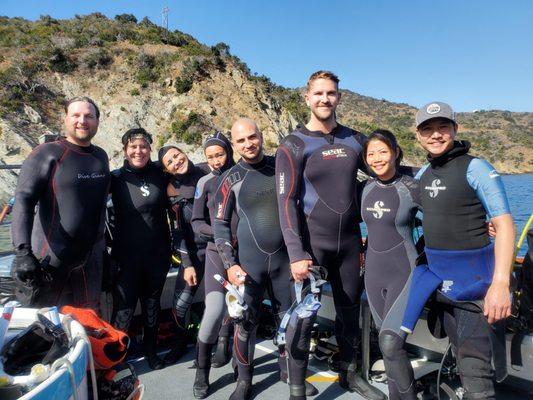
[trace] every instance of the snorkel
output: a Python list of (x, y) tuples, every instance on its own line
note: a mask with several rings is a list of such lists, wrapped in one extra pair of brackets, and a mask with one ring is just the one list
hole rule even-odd
[(240, 319), (243, 317), (244, 311), (248, 309), (248, 305), (247, 304), (242, 296), (244, 292), (244, 285), (240, 285), (238, 289), (220, 275), (215, 273), (213, 276), (227, 291), (225, 299), (230, 317), (234, 319)]

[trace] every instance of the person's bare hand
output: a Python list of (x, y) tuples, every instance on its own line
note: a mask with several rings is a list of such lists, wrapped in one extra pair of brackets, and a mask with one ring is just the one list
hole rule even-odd
[(300, 282), (308, 278), (309, 276), (309, 268), (312, 267), (312, 260), (306, 259), (302, 260), (300, 260), (290, 264), (291, 271), (293, 278), (296, 282)]
[(509, 286), (504, 284), (493, 282), (489, 288), (485, 297), (484, 306), (484, 314), (487, 318), (490, 325), (500, 320), (508, 317), (511, 313), (511, 302)]
[(183, 278), (188, 285), (191, 286), (196, 286), (197, 284), (197, 279), (196, 272), (194, 267), (190, 266), (185, 268)]
[(247, 274), (241, 267), (240, 265), (236, 264), (235, 264), (227, 270), (228, 281), (234, 285), (235, 286), (239, 286), (244, 283), (244, 279)]

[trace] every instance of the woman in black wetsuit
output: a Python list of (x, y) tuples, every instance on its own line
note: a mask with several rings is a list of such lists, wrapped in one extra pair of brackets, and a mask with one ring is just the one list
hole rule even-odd
[(413, 371), (404, 347), (406, 333), (400, 329), (408, 297), (412, 270), (415, 266), (417, 253), (412, 236), (415, 215), (419, 207), (418, 183), (412, 178), (397, 171), (403, 154), (393, 134), (385, 130), (378, 130), (371, 134), (364, 146), (363, 152), (365, 161), (376, 176), (367, 181), (362, 192), (361, 213), (368, 230), (368, 246), (366, 255), (365, 286), (373, 318), (380, 329), (379, 342), (388, 379), (389, 399), (416, 399)]
[[(225, 290), (212, 276), (217, 273), (226, 278), (226, 272), (219, 254), (214, 243), (214, 237), (213, 226), (216, 213), (215, 202), (215, 195), (221, 181), (221, 174), (234, 165), (231, 143), (222, 133), (218, 132), (207, 138), (204, 143), (204, 152), (211, 172), (200, 179), (197, 185), (193, 209), (192, 224), (194, 232), (208, 240), (205, 262), (205, 309), (198, 334), (196, 359), (197, 365), (197, 371), (192, 393), (197, 398), (207, 397), (209, 386), (208, 380), (210, 367), (220, 367), (228, 363), (231, 355), (230, 331), (232, 327), (230, 319), (223, 317), (226, 311), (225, 300)], [(217, 342), (218, 337), (217, 351), (211, 361), (211, 352)]]
[(186, 314), (190, 307), (204, 275), (204, 265), (207, 242), (206, 238), (194, 233), (191, 223), (192, 218), (194, 197), (196, 186), (201, 177), (209, 173), (208, 164), (202, 163), (196, 165), (190, 161), (185, 153), (175, 146), (164, 146), (159, 150), (158, 157), (163, 166), (164, 171), (171, 176), (167, 189), (167, 194), (170, 208), (172, 239), (172, 248), (174, 252), (181, 260), (181, 267), (176, 282), (173, 301), (173, 313), (177, 327), (177, 340), (170, 352), (165, 356), (165, 362), (169, 364), (176, 362), (185, 352), (187, 343), (186, 332)]
[(164, 364), (156, 353), (156, 344), (161, 294), (170, 265), (170, 234), (167, 218), (167, 198), (166, 194), (167, 180), (160, 167), (150, 160), (150, 154), (152, 139), (151, 135), (141, 128), (128, 130), (122, 137), (125, 156), (124, 166), (111, 173), (111, 193), (115, 218), (115, 228), (113, 237), (112, 254), (119, 264), (119, 270), (117, 280), (113, 290), (113, 304), (112, 323), (117, 328), (125, 331), (129, 328), (139, 297), (141, 301), (144, 328), (143, 341), (143, 350), (149, 365), (152, 369), (161, 369)]

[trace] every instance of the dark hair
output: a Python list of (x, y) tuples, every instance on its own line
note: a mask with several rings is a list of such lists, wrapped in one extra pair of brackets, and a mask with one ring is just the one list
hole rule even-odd
[(158, 160), (164, 168), (163, 158), (164, 156), (169, 150), (174, 149), (180, 152), (181, 153), (185, 154), (181, 149), (176, 146), (172, 145), (166, 145), (168, 146), (164, 146), (158, 150)]
[(363, 147), (363, 151), (364, 161), (366, 165), (366, 157), (368, 146), (371, 141), (381, 141), (386, 144), (394, 155), (398, 150), (398, 155), (395, 164), (398, 169), (403, 158), (403, 152), (397, 142), (396, 138), (392, 132), (388, 130), (382, 129), (378, 129), (373, 132), (369, 135), (368, 140), (364, 143)]
[(308, 91), (311, 85), (311, 84), (314, 80), (321, 79), (328, 79), (336, 83), (337, 88), (340, 81), (338, 77), (333, 72), (324, 70), (320, 70), (315, 72), (309, 77), (307, 84), (307, 89)]
[(75, 102), (86, 102), (92, 105), (93, 106), (95, 110), (96, 117), (98, 120), (100, 116), (100, 112), (98, 107), (94, 101), (90, 98), (86, 96), (77, 96), (70, 99), (65, 102), (64, 107), (65, 114), (69, 113), (68, 112), (68, 109), (71, 104)]
[(132, 140), (139, 139), (144, 139), (148, 144), (152, 144), (153, 142), (151, 134), (150, 134), (143, 128), (133, 128), (125, 132), (121, 139), (123, 146), (127, 146), (128, 142)]

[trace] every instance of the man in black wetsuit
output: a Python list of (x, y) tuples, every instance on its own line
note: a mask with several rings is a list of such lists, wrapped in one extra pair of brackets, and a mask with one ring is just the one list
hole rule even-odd
[[(279, 213), (282, 230), (290, 258), (292, 275), (295, 281), (307, 280), (311, 265), (319, 265), (328, 269), (328, 278), (331, 284), (336, 312), (335, 331), (341, 359), (340, 385), (345, 389), (355, 391), (369, 399), (385, 399), (384, 395), (356, 373), (356, 348), (359, 328), (358, 324), (359, 306), (362, 284), (360, 273), (360, 257), (361, 241), (359, 225), (359, 206), (356, 200), (357, 169), (364, 167), (360, 151), (367, 137), (336, 122), (335, 111), (341, 97), (338, 87), (339, 80), (332, 72), (318, 71), (309, 78), (305, 99), (311, 111), (311, 117), (307, 125), (299, 127), (282, 141), (276, 155), (276, 173)], [(287, 347), (289, 357), (300, 365), (297, 375), (291, 371), (290, 381), (291, 394), (303, 399), (302, 388), (306, 374), (311, 329), (315, 317), (300, 320), (302, 327), (296, 330), (302, 338), (292, 339), (293, 345)]]
[[(250, 398), (253, 372), (253, 358), (259, 310), (266, 288), (271, 300), (275, 315), (279, 318), (290, 306), (290, 281), (289, 260), (279, 224), (275, 185), (274, 157), (264, 156), (262, 148), (262, 136), (256, 124), (251, 120), (242, 118), (234, 123), (231, 132), (231, 138), (234, 148), (242, 157), (239, 163), (225, 173), (216, 195), (217, 212), (214, 222), (215, 243), (227, 272), (228, 280), (236, 286), (244, 285), (244, 299), (249, 307), (243, 320), (236, 324), (234, 339), (234, 358), (237, 364), (238, 372), (237, 387), (229, 399), (238, 400)], [(235, 235), (231, 228), (231, 220), (235, 209), (239, 218), (236, 235), (238, 244), (238, 250), (234, 247), (233, 239)], [(286, 379), (284, 349), (280, 348), (280, 356), (279, 361), (282, 379)]]
[(99, 121), (99, 110), (94, 101), (86, 97), (76, 97), (66, 103), (64, 120), (67, 138), (40, 145), (33, 150), (22, 166), (15, 195), (16, 201), (13, 213), (12, 236), (16, 254), (12, 269), (12, 275), (16, 282), (17, 296), (24, 305), (36, 307), (70, 305), (97, 308), (101, 291), (103, 249), (104, 213), (110, 178), (108, 158), (104, 150), (91, 144), (91, 140), (97, 132)]

